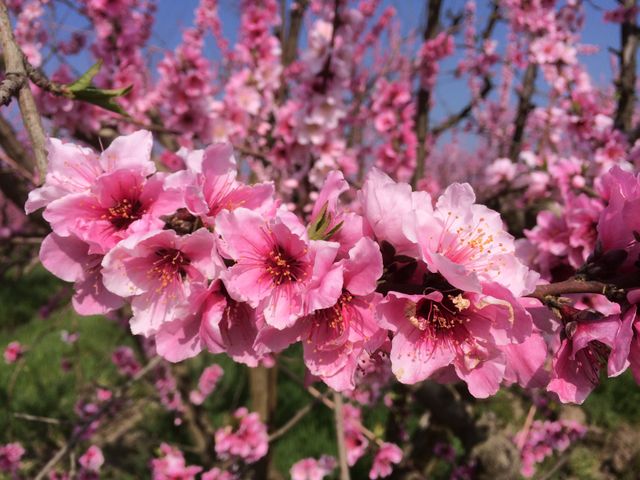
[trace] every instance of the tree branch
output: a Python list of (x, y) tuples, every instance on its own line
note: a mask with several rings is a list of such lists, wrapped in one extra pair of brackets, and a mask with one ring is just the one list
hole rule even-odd
[(350, 480), (349, 466), (347, 460), (347, 455), (345, 439), (344, 424), (343, 408), (342, 395), (338, 392), (334, 392), (334, 408), (336, 431), (340, 473), (340, 480)]
[[(412, 181), (413, 188), (417, 183), (424, 175), (425, 164), (427, 152), (425, 144), (429, 127), (429, 117), (431, 106), (431, 91), (421, 86), (419, 89), (417, 97), (417, 108), (415, 120), (416, 136), (417, 140), (416, 163), (416, 169)], [(427, 24), (424, 31), (423, 38), (425, 42), (435, 37), (437, 32), (441, 12), (442, 0), (428, 0), (427, 5)]]
[(330, 391), (326, 391), (320, 398), (314, 398), (314, 400), (307, 404), (296, 412), (283, 426), (279, 428), (274, 432), (269, 435), (269, 444), (277, 440), (283, 436), (303, 419), (316, 405), (322, 401), (329, 392)]
[(557, 297), (568, 294), (601, 294), (614, 299), (624, 299), (625, 295), (624, 290), (620, 287), (616, 285), (597, 281), (590, 281), (577, 278), (572, 278), (564, 281), (542, 285), (538, 285), (534, 291), (527, 297), (535, 298), (546, 304), (551, 297)]
[[(40, 181), (44, 181), (47, 166), (46, 147), (46, 137), (36, 105), (28, 83), (24, 81), (18, 92), (18, 101), (23, 121), (30, 138), (35, 158), (35, 164), (40, 174)], [(23, 54), (14, 37), (7, 7), (4, 0), (0, 0), (0, 42), (3, 51), (6, 71), (24, 77), (26, 73), (23, 58)]]
[[(309, 3), (309, 0), (298, 0), (290, 10), (289, 19), (289, 27), (287, 32), (286, 39), (283, 43), (282, 50), (282, 64), (285, 68), (291, 64), (295, 60), (297, 53), (299, 38), (305, 12)], [(283, 32), (286, 26), (282, 25)]]
[(535, 82), (537, 74), (537, 65), (530, 62), (526, 69), (523, 78), (523, 82), (519, 94), (519, 101), (516, 114), (514, 130), (509, 150), (509, 157), (512, 161), (516, 161), (522, 147), (522, 142), (527, 119), (534, 106), (531, 100), (534, 92)]
[[(621, 24), (620, 37), (620, 51), (618, 55), (620, 62), (619, 78), (615, 81), (616, 85), (618, 101), (616, 110), (614, 123), (615, 127), (628, 135), (632, 135), (632, 118), (635, 107), (636, 97), (635, 91), (636, 85), (636, 59), (639, 39), (638, 32), (638, 25), (633, 14), (633, 20), (629, 19)], [(634, 8), (637, 2), (636, 0), (624, 0), (624, 8)]]
[(0, 106), (7, 106), (11, 101), (12, 97), (17, 96), (18, 92), (25, 82), (25, 75), (15, 72), (5, 71), (5, 79), (0, 84)]

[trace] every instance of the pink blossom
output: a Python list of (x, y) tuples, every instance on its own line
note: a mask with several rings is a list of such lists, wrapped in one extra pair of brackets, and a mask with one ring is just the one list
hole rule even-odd
[(375, 307), (382, 297), (375, 292), (377, 281), (382, 274), (382, 260), (377, 245), (369, 239), (363, 238), (350, 250), (348, 258), (340, 262), (343, 269), (344, 282), (341, 295), (336, 304), (328, 308), (319, 310), (300, 321), (301, 332), (300, 337), (303, 343), (305, 364), (311, 373), (319, 377), (335, 390), (352, 390), (356, 385), (356, 375), (361, 361), (380, 347), (386, 339), (386, 333), (377, 326), (374, 317)]
[(556, 393), (562, 402), (571, 402), (581, 404), (589, 394), (599, 383), (600, 370), (609, 363), (610, 374), (615, 374), (618, 369), (614, 362), (614, 357), (609, 355), (610, 349), (614, 346), (620, 323), (619, 316), (615, 315), (603, 318), (595, 318), (586, 310), (583, 315), (576, 321), (572, 321), (565, 326), (565, 337), (553, 359), (552, 374), (547, 390)]
[(54, 138), (50, 139), (47, 147), (48, 155), (48, 162), (47, 175), (43, 186), (30, 192), (25, 208), (26, 212), (30, 213), (50, 203), (67, 195), (89, 191), (96, 180), (100, 175), (119, 169), (135, 170), (144, 176), (152, 174), (155, 170), (155, 166), (150, 157), (152, 145), (152, 137), (150, 132), (142, 130), (134, 133), (116, 138), (106, 150), (99, 156), (89, 149), (70, 143), (66, 143)]
[(234, 480), (238, 478), (231, 473), (220, 469), (215, 467), (207, 472), (202, 472), (201, 480)]
[(0, 471), (7, 473), (11, 473), (15, 474), (18, 470), (20, 466), (20, 461), (25, 452), (25, 450), (19, 442), (16, 442), (3, 445), (0, 445)]
[(535, 464), (543, 462), (548, 457), (555, 453), (559, 453), (564, 451), (572, 444), (584, 436), (587, 432), (587, 428), (577, 422), (568, 420), (550, 421), (543, 421), (535, 420), (528, 431), (522, 431), (517, 433), (514, 440), (518, 445), (522, 445), (521, 450), (521, 474), (527, 478), (533, 477), (535, 470)]
[(504, 288), (493, 283), (495, 295), (485, 297), (467, 293), (460, 293), (456, 296), (435, 291), (427, 295), (407, 295), (391, 291), (378, 307), (380, 325), (394, 332), (390, 357), (394, 374), (402, 383), (415, 383), (430, 377), (444, 369), (455, 369), (455, 374), (466, 382), (472, 395), (482, 399), (497, 392), (505, 371), (505, 358), (497, 345), (512, 343), (517, 339), (524, 340), (531, 327), (530, 318)]
[(344, 404), (343, 408), (344, 424), (344, 434), (347, 453), (347, 462), (349, 466), (353, 466), (365, 453), (369, 443), (367, 439), (362, 432), (360, 427), (362, 423), (362, 418), (361, 410), (357, 407), (351, 404)]
[[(413, 192), (408, 184), (394, 182), (392, 179), (377, 169), (372, 169), (359, 193), (359, 199), (362, 206), (364, 218), (379, 242), (385, 241), (393, 245), (399, 254), (417, 254), (417, 246), (407, 236), (403, 230), (403, 226), (411, 222), (410, 213), (419, 206), (431, 205), (431, 198), (427, 192)], [(389, 208), (392, 204), (394, 208)]]
[(294, 463), (290, 470), (291, 480), (321, 480), (330, 475), (337, 465), (336, 459), (332, 456), (323, 455), (319, 459), (311, 458), (306, 458)]
[(637, 213), (640, 205), (640, 181), (636, 175), (615, 167), (602, 177), (602, 195), (608, 203), (600, 215), (597, 227), (598, 236), (603, 252), (618, 250), (623, 250), (627, 253), (626, 260), (621, 267), (621, 272), (635, 271), (634, 263), (640, 255), (640, 242), (636, 242), (635, 233), (640, 231), (640, 224)]
[(187, 184), (185, 196), (186, 206), (192, 214), (200, 216), (207, 225), (213, 225), (216, 215), (223, 210), (232, 210), (239, 207), (247, 208), (255, 211), (267, 213), (273, 210), (273, 185), (267, 183), (250, 186), (241, 184), (236, 181), (236, 162), (233, 156), (233, 150), (229, 144), (213, 144), (205, 150), (200, 161), (190, 162), (191, 171), (194, 178)]
[(183, 455), (181, 451), (165, 443), (160, 446), (160, 451), (162, 456), (151, 461), (152, 476), (153, 480), (195, 480), (197, 474), (202, 471), (202, 467), (198, 466), (187, 466)]
[(370, 479), (384, 478), (388, 476), (392, 473), (392, 464), (400, 463), (403, 456), (402, 450), (396, 444), (384, 442), (380, 447), (374, 458), (373, 465), (369, 474)]
[(202, 404), (207, 397), (214, 391), (219, 380), (223, 374), (222, 368), (219, 365), (215, 364), (204, 369), (198, 381), (198, 389), (191, 392), (190, 395), (190, 400), (193, 404), (198, 405)]
[(13, 341), (8, 344), (3, 353), (4, 359), (6, 364), (12, 364), (18, 361), (23, 355), (25, 351), (23, 346), (17, 341)]
[(483, 205), (475, 204), (475, 195), (470, 185), (455, 183), (448, 187), (432, 209), (430, 203), (415, 209), (415, 221), (404, 224), (405, 235), (417, 243), (423, 260), (431, 272), (439, 272), (451, 285), (464, 291), (480, 293), (484, 282), (495, 282), (506, 288), (516, 297), (532, 292), (539, 276), (523, 265), (514, 254), (515, 246), (513, 237), (506, 232), (499, 214)]
[(487, 178), (486, 181), (487, 185), (494, 186), (503, 183), (508, 183), (514, 179), (517, 172), (517, 165), (508, 158), (500, 158), (496, 160), (486, 168), (485, 173)]
[(171, 321), (161, 325), (155, 337), (158, 354), (170, 361), (176, 362), (196, 355), (204, 349), (214, 353), (226, 353), (236, 361), (255, 367), (265, 357), (254, 348), (254, 343), (258, 334), (258, 321), (255, 310), (246, 303), (236, 301), (230, 297), (221, 281), (215, 280), (208, 287), (203, 283), (195, 283), (188, 301), (189, 309), (177, 315)]
[(341, 293), (341, 270), (333, 264), (338, 248), (338, 244), (322, 241), (308, 240), (304, 228), (295, 217), (291, 217), (281, 212), (274, 218), (268, 220), (258, 214), (242, 207), (231, 212), (223, 211), (218, 215), (216, 229), (221, 235), (226, 253), (237, 262), (224, 273), (223, 280), (231, 297), (238, 301), (245, 302), (262, 311), (267, 324), (279, 329), (292, 326), (301, 316), (334, 305)]
[(77, 460), (83, 468), (91, 472), (98, 472), (102, 466), (104, 462), (104, 457), (102, 452), (100, 448), (94, 445), (93, 445)]
[(188, 301), (194, 282), (201, 282), (215, 277), (220, 269), (221, 262), (216, 253), (214, 236), (207, 229), (200, 229), (192, 234), (179, 236), (172, 230), (155, 231), (144, 235), (136, 235), (121, 242), (106, 255), (102, 263), (104, 284), (110, 291), (122, 297), (131, 297), (133, 316), (131, 320), (131, 329), (134, 334), (150, 335), (155, 333), (162, 324), (170, 321), (189, 308)]
[(39, 255), (43, 266), (52, 273), (65, 281), (74, 282), (74, 295), (72, 301), (74, 309), (81, 315), (88, 315), (103, 314), (116, 309), (123, 305), (123, 299), (106, 289), (103, 282), (101, 265), (104, 255), (97, 253), (89, 253), (90, 245), (74, 235), (63, 237), (51, 232), (42, 242)]
[(111, 357), (112, 361), (116, 366), (120, 374), (131, 377), (135, 375), (139, 371), (141, 367), (135, 356), (134, 352), (130, 347), (124, 346), (120, 346), (114, 350)]
[(225, 459), (233, 457), (238, 457), (248, 463), (253, 463), (265, 456), (268, 450), (268, 437), (266, 427), (261, 421), (257, 413), (249, 413), (247, 409), (243, 407), (234, 412), (234, 417), (238, 423), (236, 428), (229, 426), (218, 429), (215, 433), (215, 448), (216, 452), (220, 458)]
[(99, 176), (87, 192), (69, 194), (49, 204), (43, 215), (50, 224), (55, 233), (65, 237), (73, 234), (90, 245), (89, 252), (104, 254), (121, 240), (135, 233), (143, 233), (162, 228), (164, 223), (159, 216), (173, 213), (181, 204), (178, 192), (166, 190), (161, 176), (157, 175), (147, 179), (142, 172), (135, 170), (119, 169)]

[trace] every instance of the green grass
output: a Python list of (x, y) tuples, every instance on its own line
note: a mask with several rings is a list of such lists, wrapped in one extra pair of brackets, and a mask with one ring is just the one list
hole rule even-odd
[[(65, 286), (41, 268), (37, 268), (25, 278), (3, 279), (0, 291), (0, 349), (13, 340), (19, 341), (30, 350), (18, 364), (8, 366), (0, 360), (0, 443), (19, 441), (27, 448), (26, 465), (30, 473), (69, 436), (73, 422), (77, 420), (73, 405), (80, 396), (88, 396), (98, 386), (114, 387), (124, 381), (110, 360), (113, 349), (122, 344), (135, 348), (134, 338), (122, 327), (103, 317), (78, 317), (69, 306), (60, 308), (47, 318), (40, 318), (38, 309)], [(105, 448), (105, 455), (112, 466), (105, 478), (147, 478), (149, 474), (148, 462), (154, 456), (161, 441), (166, 441), (182, 448), (190, 463), (198, 463), (188, 448), (190, 441), (186, 427), (174, 425), (175, 415), (158, 407), (149, 407), (136, 429), (135, 449), (123, 442)], [(292, 463), (306, 457), (318, 457), (323, 454), (336, 455), (333, 412), (318, 402), (306, 417), (272, 446), (272, 459), (276, 468), (286, 479)], [(184, 363), (192, 388), (196, 386), (199, 374), (205, 366), (215, 362), (222, 366), (225, 373), (216, 391), (202, 406), (212, 424), (217, 428), (227, 423), (230, 415), (238, 406), (248, 405), (247, 367), (235, 363), (223, 355), (203, 354)], [(585, 402), (584, 407), (590, 422), (606, 429), (614, 429), (623, 423), (640, 426), (640, 389), (628, 372), (618, 378), (605, 380)], [(290, 417), (312, 399), (298, 384), (281, 373), (279, 377), (277, 408), (273, 422), (275, 428), (285, 424)], [(514, 416), (511, 393), (503, 392), (491, 399), (479, 402), (478, 411), (493, 410), (500, 425), (520, 423)], [(301, 360), (301, 347), (297, 345), (284, 352), (285, 363), (300, 379), (305, 374)], [(374, 431), (384, 429), (388, 413), (385, 407), (365, 411), (365, 424)], [(60, 419), (62, 425), (53, 425), (16, 418), (15, 412)], [(353, 478), (366, 478), (371, 460), (369, 456), (359, 462), (352, 471)], [(61, 329), (79, 333), (80, 340), (72, 345), (65, 344), (60, 337)], [(582, 449), (571, 455), (572, 470), (576, 470), (581, 458), (589, 455)], [(155, 395), (153, 388), (138, 386), (137, 395)], [(60, 366), (63, 359), (71, 360), (71, 370), (65, 373)], [(443, 467), (442, 478), (446, 478), (448, 469)], [(84, 443), (78, 449), (79, 454), (88, 444)], [(441, 478), (435, 471), (432, 478)]]

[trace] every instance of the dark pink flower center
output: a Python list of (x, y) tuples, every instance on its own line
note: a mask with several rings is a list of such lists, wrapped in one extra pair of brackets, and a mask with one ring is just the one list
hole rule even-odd
[(576, 353), (575, 358), (579, 368), (594, 386), (599, 384), (599, 380), (600, 370), (606, 366), (611, 349), (600, 341), (595, 340), (588, 343), (588, 345), (583, 349)]
[(346, 342), (350, 323), (349, 318), (350, 314), (348, 310), (351, 308), (350, 304), (353, 300), (353, 295), (344, 289), (343, 292), (334, 306), (317, 311), (313, 314), (312, 329), (310, 334), (311, 340), (320, 349), (331, 349), (336, 348), (342, 345)]
[(416, 304), (410, 303), (406, 312), (407, 317), (414, 327), (426, 333), (431, 337), (454, 334), (465, 322), (466, 317), (460, 314), (465, 309), (469, 306), (469, 301), (464, 298), (461, 294), (455, 296), (451, 295), (445, 295), (440, 303), (430, 299), (422, 299)]
[(154, 253), (157, 259), (153, 262), (153, 266), (148, 273), (159, 279), (160, 283), (160, 289), (163, 289), (179, 278), (182, 279), (188, 274), (186, 268), (190, 263), (189, 259), (182, 251), (172, 248), (161, 248)]
[(266, 260), (266, 271), (271, 277), (273, 284), (277, 286), (284, 284), (296, 282), (304, 280), (307, 276), (307, 272), (305, 267), (305, 263), (295, 258), (284, 251), (279, 247), (276, 248), (270, 252)]
[(119, 201), (113, 206), (108, 208), (104, 216), (117, 230), (123, 230), (127, 228), (135, 221), (140, 219), (145, 212), (145, 210), (139, 199), (130, 199), (126, 198)]

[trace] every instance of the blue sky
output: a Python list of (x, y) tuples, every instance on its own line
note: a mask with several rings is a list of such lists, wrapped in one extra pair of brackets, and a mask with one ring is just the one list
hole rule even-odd
[[(602, 10), (613, 8), (618, 4), (613, 0), (595, 0), (585, 3), (586, 22), (583, 32), (583, 43), (598, 45), (601, 51), (593, 55), (583, 55), (579, 58), (586, 66), (595, 82), (602, 85), (609, 83), (611, 76), (610, 54), (608, 47), (617, 48), (619, 41), (619, 26), (603, 22), (602, 17)], [(160, 46), (171, 47), (180, 41), (182, 28), (190, 26), (198, 0), (161, 0), (152, 42)], [(455, 56), (442, 64), (442, 73), (435, 96), (436, 101), (435, 116), (442, 116), (461, 107), (467, 103), (467, 97), (459, 93), (467, 90), (465, 80), (456, 80), (450, 73), (458, 62), (459, 57)], [(392, 6), (396, 9), (404, 34), (419, 27), (425, 23), (425, 0), (382, 0), (382, 7)], [(234, 0), (220, 0), (220, 12), (224, 36), (232, 41), (236, 38), (239, 25), (239, 2)], [(477, 0), (478, 9), (479, 29), (483, 28), (484, 22), (489, 13), (490, 4), (489, 0)], [(463, 8), (466, 0), (445, 0), (443, 9), (455, 12)], [(503, 48), (506, 30), (505, 23), (499, 23), (496, 29), (496, 37)], [(217, 52), (212, 47), (209, 52), (211, 56), (215, 56)]]
[[(614, 0), (593, 0), (585, 2), (586, 24), (583, 33), (583, 43), (598, 45), (601, 51), (592, 55), (583, 55), (579, 58), (587, 68), (595, 82), (602, 85), (609, 83), (611, 78), (611, 71), (609, 47), (617, 48), (619, 43), (619, 26), (602, 22), (602, 10), (612, 8), (618, 3)], [(193, 14), (199, 0), (160, 0), (154, 28), (150, 44), (154, 46), (154, 62), (160, 58), (163, 49), (173, 49), (180, 41), (183, 29), (192, 24)], [(435, 117), (443, 116), (464, 106), (467, 101), (465, 80), (456, 80), (451, 74), (460, 57), (456, 55), (442, 63), (441, 75), (435, 94), (436, 106), (434, 111)], [(404, 34), (421, 27), (425, 21), (425, 0), (382, 0), (382, 7), (392, 5), (397, 11)], [(219, 0), (221, 21), (224, 35), (232, 44), (236, 38), (239, 27), (239, 0)], [(58, 18), (64, 18), (67, 25), (83, 28), (87, 24), (73, 12), (60, 10)], [(484, 20), (488, 15), (490, 4), (489, 0), (477, 0), (479, 29), (483, 28)], [(444, 10), (459, 11), (464, 6), (465, 0), (444, 0)], [(89, 64), (88, 54), (81, 54), (71, 62), (79, 70), (85, 70)], [(494, 37), (499, 41), (500, 48), (504, 48), (504, 41), (506, 29), (504, 23), (499, 23), (496, 28)], [(219, 53), (212, 43), (206, 47), (209, 58), (217, 58)]]

